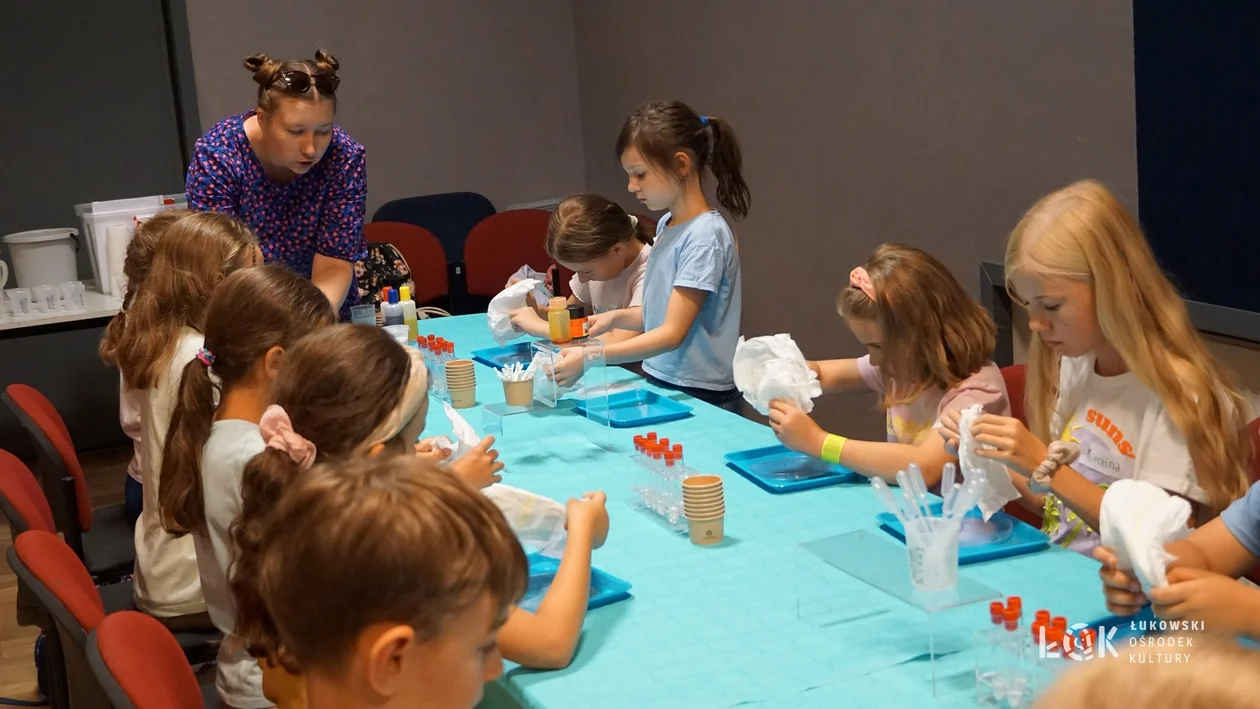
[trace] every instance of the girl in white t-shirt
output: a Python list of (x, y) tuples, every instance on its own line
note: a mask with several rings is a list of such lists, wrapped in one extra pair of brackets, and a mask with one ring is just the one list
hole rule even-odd
[(144, 506), (135, 528), (136, 556), (134, 590), (138, 607), (175, 629), (213, 627), (206, 615), (192, 537), (164, 528), (159, 501), (159, 485), (163, 448), (170, 419), (178, 398), (180, 379), (185, 366), (202, 350), (203, 338), (200, 329), (208, 301), (216, 286), (235, 270), (261, 263), (263, 257), (249, 228), (232, 218), (215, 212), (187, 215), (168, 228), (155, 249), (151, 268), (129, 308), (115, 316), (120, 333), (115, 356), (125, 382), (139, 392), (140, 404)]
[(233, 638), (234, 609), (228, 589), (228, 571), (234, 558), (229, 529), (241, 511), (241, 478), (245, 464), (265, 447), (258, 424), (268, 403), (268, 391), (288, 349), (305, 334), (337, 322), (327, 298), (309, 280), (279, 267), (268, 266), (235, 272), (217, 288), (206, 310), (203, 348), (183, 369), (178, 401), (166, 437), (160, 480), (161, 517), (167, 529), (192, 532), (202, 589), (211, 621), (225, 637), (218, 654), (216, 685), (223, 704), (234, 709), (262, 709), (275, 705), (262, 694), (262, 676), (257, 664)]
[[(1011, 298), (1028, 308), (1033, 333), (1028, 360), (1027, 406), (1028, 426), (1013, 418), (984, 415), (973, 428), (978, 442), (996, 447), (979, 453), (1004, 461), (1028, 508), (1044, 512), (1043, 528), (1056, 543), (1087, 554), (1098, 544), (1098, 523), (1104, 490), (1116, 479), (1144, 479), (1192, 502), (1199, 523), (1214, 517), (1246, 491), (1251, 442), (1245, 437), (1246, 405), (1191, 323), (1184, 302), (1160, 269), (1135, 220), (1102, 184), (1081, 180), (1037, 202), (1012, 231), (1004, 261)], [(953, 443), (957, 417), (945, 422)], [(1051, 441), (1077, 444), (1047, 446)]]
[[(607, 198), (592, 194), (578, 194), (560, 202), (550, 220), (546, 242), (547, 253), (559, 264), (572, 271), (570, 305), (579, 305), (589, 315), (642, 306), (645, 274), (653, 237), (652, 227)], [(547, 337), (546, 303), (536, 303), (531, 307), (521, 308), (512, 314), (512, 323), (517, 330), (538, 337)], [(635, 333), (618, 330), (602, 336), (604, 342), (614, 342), (631, 338)]]

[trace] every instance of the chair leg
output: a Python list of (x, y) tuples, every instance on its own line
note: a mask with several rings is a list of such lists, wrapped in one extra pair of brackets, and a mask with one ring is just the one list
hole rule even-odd
[(47, 617), (45, 634), (47, 638), (46, 648), (47, 652), (46, 656), (48, 669), (48, 689), (49, 709), (70, 709), (69, 685), (65, 661), (64, 650), (59, 631), (51, 617)]

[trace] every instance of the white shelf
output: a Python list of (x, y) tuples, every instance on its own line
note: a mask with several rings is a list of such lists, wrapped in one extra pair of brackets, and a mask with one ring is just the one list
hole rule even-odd
[(3, 315), (0, 315), (0, 332), (48, 325), (52, 325), (89, 320), (112, 318), (121, 309), (121, 299), (103, 294), (97, 290), (95, 284), (88, 283), (85, 293), (85, 310), (60, 310), (53, 312), (34, 312), (27, 316), (15, 318), (9, 314), (7, 298), (3, 305)]

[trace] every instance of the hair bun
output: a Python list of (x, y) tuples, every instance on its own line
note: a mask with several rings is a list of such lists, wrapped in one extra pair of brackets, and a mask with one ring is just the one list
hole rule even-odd
[(328, 52), (322, 48), (316, 50), (314, 61), (321, 71), (330, 74), (336, 74), (340, 66), (338, 60)]
[(262, 53), (257, 53), (244, 59), (243, 66), (249, 71), (254, 74), (254, 80), (260, 84), (265, 84), (267, 79), (275, 63), (270, 57)]

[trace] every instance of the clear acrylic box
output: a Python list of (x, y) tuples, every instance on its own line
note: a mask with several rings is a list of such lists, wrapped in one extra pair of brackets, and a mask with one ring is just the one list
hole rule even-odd
[[(583, 415), (599, 427), (587, 430), (587, 436), (590, 442), (605, 450), (612, 450), (611, 426), (608, 415), (609, 407), (609, 389), (603, 343), (595, 337), (559, 345), (544, 340), (531, 343), (535, 370), (534, 383), (534, 400), (540, 405), (551, 408), (562, 408), (571, 401), (573, 406)], [(585, 372), (575, 388), (560, 387), (548, 373), (566, 350), (580, 349)]]

